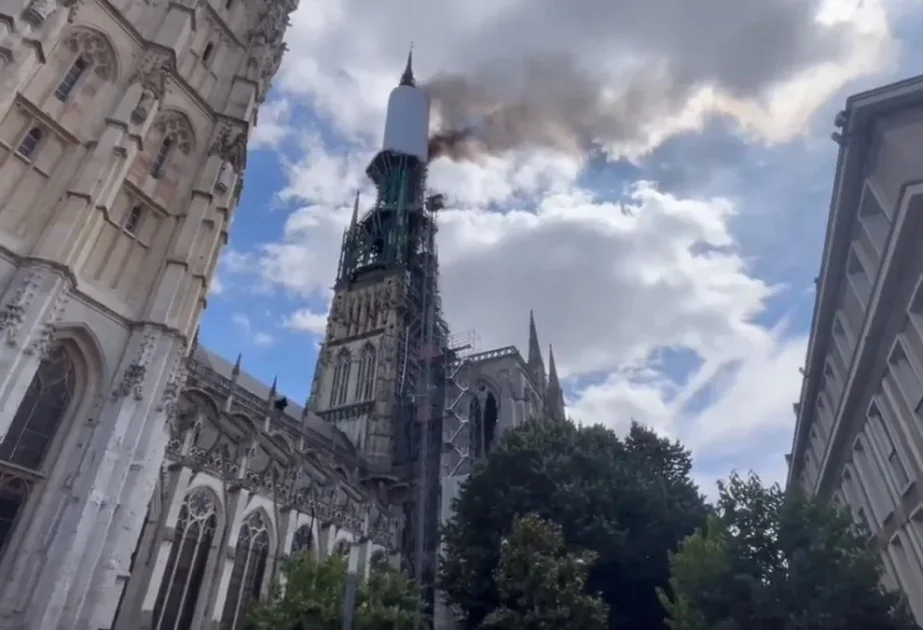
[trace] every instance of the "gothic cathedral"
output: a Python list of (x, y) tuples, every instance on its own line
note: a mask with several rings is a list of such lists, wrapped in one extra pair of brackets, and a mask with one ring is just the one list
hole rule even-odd
[(0, 629), (13, 630), (240, 630), (247, 606), (266, 595), (284, 555), (306, 549), (323, 557), (357, 547), (363, 572), (379, 561), (403, 567), (423, 586), (438, 628), (453, 625), (433, 587), (439, 556), (438, 528), (473, 460), (486, 455), (495, 436), (531, 417), (563, 417), (565, 407), (552, 356), (546, 373), (533, 320), (526, 360), (513, 346), (480, 352), (472, 335), (451, 335), (441, 313), (435, 235), (443, 197), (426, 191), (429, 98), (416, 86), (410, 62), (391, 96), (382, 148), (367, 169), (378, 196), (364, 213), (357, 198), (352, 221), (344, 236), (335, 293), (309, 399), (301, 407), (227, 360), (195, 343), (200, 314), (243, 182), (248, 136), (284, 53), (283, 34), (298, 0), (179, 0), (167, 3), (132, 0), (0, 0), (0, 576)]

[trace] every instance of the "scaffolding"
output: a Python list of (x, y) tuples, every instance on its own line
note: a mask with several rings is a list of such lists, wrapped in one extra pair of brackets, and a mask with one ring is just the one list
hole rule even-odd
[(432, 616), (439, 537), (439, 475), (442, 403), (439, 393), (444, 367), (444, 351), (448, 338), (448, 330), (441, 313), (441, 302), (438, 292), (438, 267), (435, 243), (435, 213), (442, 208), (442, 196), (432, 196), (418, 211), (422, 214), (413, 253), (404, 272), (403, 283), (405, 310), (405, 325), (399, 340), (399, 367), (398, 390), (400, 405), (398, 419), (395, 467), (404, 490), (404, 525), (402, 544), (405, 569), (423, 593), (423, 606), (415, 624), (418, 629), (426, 628)]

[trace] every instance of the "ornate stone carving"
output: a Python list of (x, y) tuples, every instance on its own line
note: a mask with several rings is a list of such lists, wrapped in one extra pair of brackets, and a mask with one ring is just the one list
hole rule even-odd
[[(98, 31), (83, 27), (77, 27), (69, 31), (64, 41), (64, 45), (75, 54), (81, 56), (87, 61), (91, 63), (94, 72), (103, 79), (109, 79), (113, 76), (115, 63), (115, 55), (106, 37)], [(72, 8), (76, 8), (76, 3), (73, 3)]]
[(80, 6), (80, 0), (60, 0), (61, 6), (68, 9), (67, 23), (72, 24), (76, 17), (78, 10)]
[(289, 16), (296, 7), (298, 2), (290, 0), (268, 3), (266, 10), (262, 13), (250, 35), (251, 46), (249, 52), (247, 65), (252, 72), (251, 77), (259, 83), (257, 96), (259, 103), (263, 101), (269, 88), (270, 81), (279, 69), (286, 47), (282, 40), (285, 31), (289, 24)]
[(69, 291), (65, 288), (61, 288), (58, 293), (45, 319), (35, 337), (29, 345), (24, 351), (25, 354), (36, 355), (40, 358), (44, 358), (54, 338), (58, 324), (61, 320), (70, 298)]
[(209, 150), (209, 154), (218, 156), (232, 167), (238, 173), (242, 173), (246, 167), (247, 143), (247, 134), (246, 129), (227, 123), (221, 123), (216, 138)]
[(162, 113), (156, 120), (154, 126), (162, 137), (169, 137), (173, 139), (179, 149), (184, 153), (188, 154), (192, 149), (193, 140), (194, 136), (191, 125), (187, 117), (179, 111), (171, 110)]
[(183, 342), (176, 351), (176, 353), (168, 380), (166, 384), (160, 401), (156, 410), (165, 412), (169, 423), (176, 413), (178, 400), (186, 379), (186, 361), (187, 347)]
[(54, 12), (57, 7), (56, 0), (32, 0), (26, 9), (23, 15), (24, 19), (34, 25), (39, 26)]
[(121, 398), (132, 395), (137, 402), (143, 400), (143, 389), (148, 367), (156, 342), (157, 334), (152, 327), (145, 327), (143, 335), (138, 347), (135, 360), (126, 368), (118, 385), (111, 394), (113, 399)]
[(142, 93), (136, 106), (131, 115), (131, 119), (134, 124), (141, 124), (146, 120), (156, 103), (161, 102), (165, 93), (167, 76), (171, 73), (173, 66), (171, 57), (167, 54), (157, 51), (152, 51), (147, 53), (136, 70), (129, 83), (139, 83), (142, 87)]
[(28, 270), (12, 298), (0, 311), (0, 332), (4, 333), (7, 345), (14, 348), (18, 342), (17, 338), (20, 330), (25, 321), (25, 315), (35, 296), (44, 278), (43, 272), (40, 268), (34, 267)]

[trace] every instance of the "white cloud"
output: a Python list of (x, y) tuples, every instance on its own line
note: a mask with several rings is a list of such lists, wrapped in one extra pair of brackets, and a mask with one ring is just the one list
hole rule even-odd
[[(734, 459), (771, 435), (773, 457), (760, 464), (778, 478), (783, 437), (791, 427), (806, 339), (758, 323), (777, 289), (756, 277), (730, 226), (748, 210), (735, 189), (723, 196), (674, 196), (647, 182), (607, 182), (607, 187), (625, 186), (618, 194), (598, 195), (581, 180), (588, 158), (527, 147), (472, 162), (436, 161), (430, 168), (430, 187), (448, 195), (449, 209), (441, 214), (439, 241), (443, 304), (453, 331), (476, 329), (485, 347), (526, 343), (528, 309), (534, 309), (543, 343), (553, 342), (559, 370), (573, 384), (589, 377), (595, 384), (574, 389), (567, 400), (575, 418), (621, 428), (632, 418), (679, 437), (722, 466), (748, 468)], [(302, 153), (285, 165), (289, 183), (277, 196), (289, 205), (302, 204), (287, 217), (282, 236), (246, 252), (230, 251), (222, 259), (223, 275), (255, 275), (259, 282), (310, 300), (314, 307), (289, 314), (283, 325), (321, 335), (325, 324), (316, 304), (329, 301), (343, 229), (348, 222), (356, 188), (369, 200), (364, 168), (380, 141), (387, 98), (402, 68), (407, 42), (414, 40), (418, 78), (459, 70), (469, 76), (499, 58), (509, 68), (533, 54), (565, 51), (579, 59), (588, 75), (599, 76), (603, 93), (624, 88), (626, 72), (639, 67), (688, 70), (683, 91), (641, 75), (658, 105), (623, 120), (622, 149), (639, 155), (679, 131), (699, 128), (708, 115), (729, 115), (747, 138), (764, 143), (781, 143), (803, 132), (811, 115), (849, 80), (882, 69), (893, 54), (884, 0), (825, 0), (820, 27), (786, 22), (787, 12), (818, 3), (762, 0), (746, 3), (711, 0), (693, 9), (684, 0), (654, 0), (641, 4), (588, 1), (544, 11), (526, 0), (474, 0), (465, 3), (401, 1), (390, 2), (302, 0), (287, 37), (291, 49), (275, 87), (282, 99), (263, 109), (256, 141), (276, 145), (292, 106), (310, 106), (319, 126), (294, 130)], [(683, 370), (657, 359), (664, 348), (695, 357), (694, 367)], [(759, 37), (747, 27), (777, 18), (785, 37)], [(617, 11), (622, 20), (585, 20), (592, 11)], [(822, 49), (809, 35), (839, 43)], [(603, 145), (619, 134), (600, 135)]]
[[(386, 5), (368, 0), (329, 3), (318, 0), (302, 0), (287, 37), (291, 49), (276, 85), (288, 97), (308, 102), (341, 133), (373, 141), (380, 137), (387, 95), (399, 74), (409, 42), (414, 41), (418, 76), (424, 80), (437, 74), (458, 73), (489, 87), (492, 94), (514, 106), (526, 99), (540, 119), (566, 120), (571, 112), (581, 113), (569, 121), (603, 144), (636, 155), (680, 131), (700, 128), (706, 117), (717, 113), (733, 117), (746, 132), (770, 142), (783, 141), (801, 133), (809, 116), (848, 81), (883, 68), (895, 57), (887, 17), (888, 0), (869, 0), (859, 3), (848, 0), (751, 0), (712, 0), (694, 5), (682, 0), (650, 0), (642, 5), (585, 0), (566, 9), (551, 0), (471, 1), (461, 5), (444, 1), (396, 0)], [(529, 63), (560, 54), (575, 62), (576, 75), (560, 70), (528, 74)]]
[(317, 313), (308, 308), (303, 308), (297, 310), (288, 317), (285, 322), (285, 326), (294, 330), (309, 332), (318, 335), (323, 335), (326, 329), (327, 313)]
[(266, 103), (259, 110), (258, 123), (250, 135), (249, 144), (250, 149), (277, 147), (287, 136), (289, 132), (287, 123), (291, 108), (290, 102), (283, 98)]
[(253, 343), (258, 346), (268, 346), (274, 344), (274, 337), (267, 333), (263, 332), (257, 332), (253, 337)]
[[(682, 199), (659, 191), (652, 183), (629, 184), (619, 199), (604, 201), (577, 185), (578, 165), (537, 155), (493, 159), (483, 166), (443, 164), (440, 179), (451, 197), (475, 199), (478, 207), (446, 210), (441, 216), (439, 238), (443, 306), (453, 331), (477, 330), (485, 348), (510, 344), (524, 345), (528, 310), (534, 308), (542, 341), (554, 343), (559, 371), (566, 376), (606, 373), (602, 383), (579, 391), (569, 403), (575, 418), (621, 428), (632, 418), (710, 449), (719, 447), (724, 426), (728, 443), (740, 443), (762, 430), (791, 421), (791, 403), (797, 395), (797, 368), (804, 346), (792, 345), (754, 322), (775, 290), (752, 275), (727, 226), (738, 211), (729, 200), (718, 198)], [(345, 193), (326, 200), (343, 204), (336, 207), (313, 205), (294, 211), (287, 219), (281, 242), (265, 244), (243, 268), (258, 266), (262, 280), (296, 294), (327, 300), (338, 257), (339, 237), (352, 212)], [(681, 349), (698, 357), (701, 367), (692, 375), (671, 375), (654, 359), (661, 348)], [(303, 308), (289, 316), (286, 326), (322, 334), (324, 326), (323, 314)], [(732, 420), (742, 398), (754, 398), (752, 387), (774, 382), (761, 396), (762, 406), (749, 408), (746, 419)], [(682, 405), (708, 387), (717, 389), (704, 409), (686, 410)], [(496, 212), (482, 208), (488, 202), (519, 209)], [(317, 146), (312, 160), (325, 148)]]
[(225, 288), (221, 280), (219, 275), (216, 273), (212, 278), (209, 285), (208, 294), (210, 296), (216, 296), (220, 295), (224, 292)]
[(246, 335), (250, 338), (251, 343), (256, 346), (264, 347), (272, 345), (275, 340), (273, 336), (266, 332), (254, 330), (251, 320), (246, 314), (240, 313), (234, 313), (231, 318), (232, 323), (242, 331)]

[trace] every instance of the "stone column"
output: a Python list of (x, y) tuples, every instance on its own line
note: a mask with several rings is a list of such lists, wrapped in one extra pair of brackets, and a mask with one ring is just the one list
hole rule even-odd
[(175, 534), (175, 527), (178, 520), (180, 510), (186, 497), (193, 473), (190, 469), (184, 467), (179, 470), (178, 475), (170, 505), (163, 508), (168, 511), (164, 525), (164, 532), (157, 545), (156, 558), (140, 609), (140, 620), (136, 628), (132, 623), (131, 630), (138, 630), (150, 628), (152, 624), (152, 616), (158, 594), (162, 584), (168, 560)]
[[(119, 506), (119, 488), (124, 481), (132, 463), (132, 452), (125, 444), (134, 445), (130, 431), (137, 428), (136, 418), (143, 418), (149, 411), (151, 395), (161, 387), (159, 375), (171, 354), (162, 334), (153, 329), (147, 328), (133, 336), (117, 373), (115, 385), (107, 397), (93, 435), (75, 472), (45, 489), (49, 496), (65, 495), (70, 499), (61, 506), (60, 527), (42, 535), (36, 534), (26, 539), (9, 580), (18, 586), (18, 605), (30, 630), (57, 630), (63, 617), (77, 622), (91, 585), (89, 579), (99, 559), (115, 509)], [(117, 545), (128, 548), (129, 556), (138, 537), (119, 536)], [(132, 517), (139, 522), (145, 517), (142, 512)], [(71, 625), (72, 630), (83, 630), (82, 625)], [(132, 528), (137, 533), (138, 524)]]
[(63, 274), (52, 268), (36, 262), (31, 262), (18, 269), (9, 289), (0, 301), (0, 436), (5, 435), (33, 377), (52, 340), (70, 294), (70, 284)]
[[(210, 612), (208, 616), (213, 624), (217, 625), (221, 620), (231, 576), (233, 570), (240, 527), (250, 496), (250, 492), (242, 487), (233, 491), (233, 497), (227, 508), (225, 534), (222, 541), (221, 554), (223, 561), (217, 564), (214, 578), (212, 603)], [(241, 475), (245, 474), (245, 466), (240, 466)]]
[(116, 478), (110, 488), (112, 493), (119, 493), (120, 497), (104, 540), (99, 557), (88, 556), (88, 570), (94, 570), (93, 590), (83, 608), (85, 614), (91, 615), (88, 628), (111, 627), (123, 585), (127, 578), (133, 546), (127, 544), (140, 536), (144, 516), (154, 491), (169, 436), (168, 415), (175, 405), (184, 376), (185, 344), (175, 339), (176, 344), (166, 386), (158, 404), (143, 416), (138, 430), (130, 432), (135, 436), (134, 443), (127, 445), (132, 454), (126, 456), (131, 465), (124, 473), (120, 489)]

